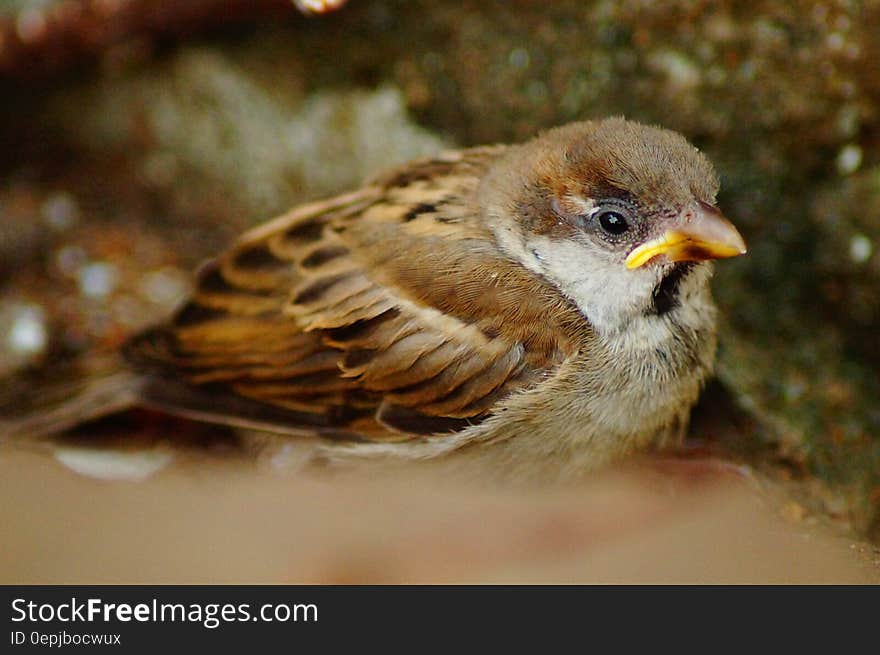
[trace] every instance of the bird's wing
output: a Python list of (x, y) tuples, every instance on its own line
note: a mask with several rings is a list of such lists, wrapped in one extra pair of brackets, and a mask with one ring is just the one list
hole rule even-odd
[(231, 249), (201, 269), (195, 294), (168, 324), (133, 339), (126, 353), (138, 366), (151, 368), (157, 380), (147, 398), (165, 409), (221, 421), (365, 440), (404, 440), (420, 435), (456, 432), (487, 417), (499, 401), (516, 389), (532, 386), (547, 375), (578, 347), (577, 331), (585, 324), (568, 302), (551, 287), (499, 253), (476, 215), (475, 195), (479, 179), (502, 148), (475, 149), (414, 163), (385, 175), (357, 192), (299, 208), (244, 235)]

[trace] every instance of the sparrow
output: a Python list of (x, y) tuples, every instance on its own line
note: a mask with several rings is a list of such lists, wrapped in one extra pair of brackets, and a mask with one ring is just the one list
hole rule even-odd
[[(522, 144), (475, 147), (416, 161), (384, 173), (353, 192), (299, 207), (248, 232), (198, 271), (195, 292), (169, 321), (133, 337), (124, 348), (125, 370), (85, 394), (93, 400), (80, 404), (79, 419), (135, 404), (194, 419), (313, 438), (322, 457), (335, 461), (380, 459), (468, 461), (513, 477), (567, 476), (593, 470), (640, 450), (674, 446), (683, 440), (691, 409), (712, 370), (716, 343), (716, 310), (710, 294), (711, 260), (745, 254), (745, 240), (714, 204), (719, 182), (710, 160), (678, 133), (616, 117), (553, 128)], [(41, 421), (56, 428), (69, 424), (63, 411)], [(6, 429), (25, 429), (26, 419)]]

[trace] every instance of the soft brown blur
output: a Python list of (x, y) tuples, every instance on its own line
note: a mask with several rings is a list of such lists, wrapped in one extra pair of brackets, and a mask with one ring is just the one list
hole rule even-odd
[(174, 467), (142, 482), (105, 482), (77, 476), (42, 454), (14, 451), (0, 456), (0, 477), (5, 481), (0, 511), (4, 557), (0, 561), (0, 583), (758, 583), (859, 583), (879, 581), (878, 570), (852, 542), (781, 520), (753, 482), (723, 475), (690, 475), (691, 465), (614, 472), (569, 489), (497, 491), (444, 484), (429, 473), (402, 472), (377, 479), (338, 474), (327, 480), (244, 469), (224, 464)]

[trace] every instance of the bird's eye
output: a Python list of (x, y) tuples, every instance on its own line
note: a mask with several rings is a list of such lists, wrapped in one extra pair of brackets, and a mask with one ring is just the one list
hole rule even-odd
[(599, 224), (603, 230), (612, 235), (617, 236), (621, 235), (629, 229), (629, 225), (627, 221), (620, 212), (611, 210), (601, 211), (598, 217)]

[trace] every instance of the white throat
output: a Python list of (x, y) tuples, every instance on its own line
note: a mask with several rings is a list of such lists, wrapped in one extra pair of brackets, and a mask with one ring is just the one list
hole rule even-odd
[(693, 328), (698, 330), (715, 324), (715, 312), (708, 286), (712, 271), (710, 266), (699, 266), (683, 279), (678, 289), (678, 303), (668, 314), (658, 315), (652, 312), (654, 290), (658, 282), (656, 271), (648, 269), (624, 270), (622, 262), (610, 262), (606, 254), (587, 243), (575, 241), (558, 241), (543, 237), (534, 237), (525, 245), (512, 232), (500, 231), (496, 235), (502, 248), (515, 257), (531, 270), (550, 280), (578, 307), (599, 336), (611, 342), (626, 341), (620, 346), (638, 349), (649, 349), (674, 336), (676, 330)]

